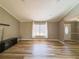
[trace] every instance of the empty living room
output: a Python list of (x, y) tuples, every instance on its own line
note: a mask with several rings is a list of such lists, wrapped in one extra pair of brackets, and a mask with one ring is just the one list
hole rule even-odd
[(79, 0), (0, 0), (0, 59), (79, 59)]

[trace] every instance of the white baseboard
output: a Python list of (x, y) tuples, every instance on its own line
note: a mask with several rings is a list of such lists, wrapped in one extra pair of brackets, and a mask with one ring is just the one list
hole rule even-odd
[(22, 40), (49, 40), (58, 41), (58, 39), (19, 39)]

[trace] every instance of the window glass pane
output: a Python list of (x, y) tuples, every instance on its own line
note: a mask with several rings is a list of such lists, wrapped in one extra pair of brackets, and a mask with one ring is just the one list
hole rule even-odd
[(42, 36), (46, 38), (47, 38), (48, 34), (47, 36), (47, 22), (42, 23), (40, 22), (33, 22), (33, 31), (32, 29), (33, 32), (32, 37), (35, 38), (37, 36)]

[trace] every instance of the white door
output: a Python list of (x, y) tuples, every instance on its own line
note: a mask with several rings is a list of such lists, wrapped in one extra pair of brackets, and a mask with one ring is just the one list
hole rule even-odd
[(64, 40), (71, 40), (71, 24), (64, 24)]

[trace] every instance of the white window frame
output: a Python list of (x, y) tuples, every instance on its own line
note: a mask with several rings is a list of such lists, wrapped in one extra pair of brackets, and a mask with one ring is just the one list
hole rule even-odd
[[(32, 38), (36, 38), (37, 36), (42, 37), (43, 35), (44, 38), (48, 38), (48, 31), (47, 26), (47, 22), (33, 22), (33, 26), (32, 33)], [(43, 26), (43, 24), (44, 24), (44, 25)], [(37, 27), (39, 28), (36, 28)], [(41, 29), (42, 29), (42, 30), (41, 31)]]

